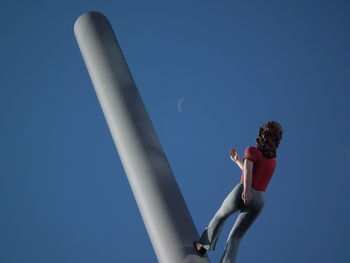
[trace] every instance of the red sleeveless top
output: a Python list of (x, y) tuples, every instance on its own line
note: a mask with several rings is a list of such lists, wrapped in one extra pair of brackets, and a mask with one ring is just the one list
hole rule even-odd
[[(262, 153), (257, 146), (250, 146), (245, 149), (243, 160), (248, 159), (253, 162), (252, 181), (252, 187), (260, 191), (265, 191), (272, 176), (276, 166), (276, 162), (275, 158), (269, 159), (264, 157)], [(242, 170), (241, 181), (243, 184), (244, 180), (244, 175)]]

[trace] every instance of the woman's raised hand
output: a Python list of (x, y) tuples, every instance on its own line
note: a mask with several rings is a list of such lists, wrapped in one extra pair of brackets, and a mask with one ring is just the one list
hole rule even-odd
[(238, 161), (240, 159), (238, 153), (236, 149), (232, 148), (231, 147), (230, 154), (229, 152), (231, 160), (234, 162)]

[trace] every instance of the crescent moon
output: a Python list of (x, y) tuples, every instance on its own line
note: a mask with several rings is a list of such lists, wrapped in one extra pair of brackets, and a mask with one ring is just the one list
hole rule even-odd
[(177, 107), (179, 112), (183, 112), (183, 103), (185, 99), (185, 97), (181, 97), (178, 101), (177, 103)]

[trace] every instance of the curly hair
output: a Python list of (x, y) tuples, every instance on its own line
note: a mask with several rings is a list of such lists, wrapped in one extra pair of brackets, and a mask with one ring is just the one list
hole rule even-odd
[(281, 126), (278, 122), (274, 121), (266, 121), (259, 129), (259, 134), (257, 138), (256, 137), (257, 146), (262, 153), (265, 158), (269, 158), (269, 159), (277, 157), (276, 156), (276, 150), (278, 147), (282, 138), (283, 130)]

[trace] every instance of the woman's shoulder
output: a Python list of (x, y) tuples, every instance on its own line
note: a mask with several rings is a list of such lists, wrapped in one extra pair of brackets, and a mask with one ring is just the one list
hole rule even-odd
[(262, 154), (258, 148), (257, 146), (247, 146), (245, 149), (245, 155), (248, 156), (255, 156), (255, 158), (259, 158), (261, 154), (262, 157)]
[(246, 149), (247, 150), (249, 151), (260, 152), (259, 148), (256, 146), (247, 146)]
[(250, 145), (246, 146), (246, 149), (258, 149), (257, 146), (253, 146), (251, 145), (249, 146)]
[(268, 159), (273, 161), (276, 162), (276, 159), (274, 158), (268, 158), (264, 157), (262, 150), (260, 150), (258, 146), (247, 146), (246, 149), (246, 151), (248, 151), (257, 155), (263, 158), (264, 159)]

